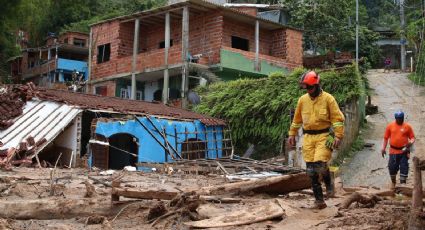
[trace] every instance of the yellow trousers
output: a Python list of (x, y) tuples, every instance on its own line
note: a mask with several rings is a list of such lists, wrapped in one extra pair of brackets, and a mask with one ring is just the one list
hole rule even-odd
[(320, 134), (314, 134), (316, 135), (308, 134), (304, 134), (303, 139), (303, 144), (302, 149), (303, 157), (305, 162), (319, 162), (317, 161), (328, 162), (331, 158), (332, 154), (332, 150), (326, 147), (326, 141), (329, 134), (330, 133), (324, 133)]

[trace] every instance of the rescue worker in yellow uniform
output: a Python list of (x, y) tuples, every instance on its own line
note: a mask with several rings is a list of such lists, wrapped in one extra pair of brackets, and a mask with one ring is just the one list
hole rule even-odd
[(311, 180), (315, 201), (313, 208), (322, 209), (328, 207), (324, 201), (323, 193), (320, 180), (320, 176), (322, 177), (326, 187), (327, 196), (330, 197), (334, 196), (334, 185), (329, 170), (328, 163), (331, 158), (332, 150), (339, 146), (344, 135), (344, 116), (339, 107), (334, 97), (330, 94), (322, 90), (320, 84), (320, 76), (313, 70), (302, 75), (300, 82), (301, 88), (306, 89), (307, 93), (299, 98), (292, 123), (290, 128), (288, 141), (290, 146), (295, 146), (296, 142), (295, 136), (297, 135), (298, 129), (302, 127), (304, 136), (302, 150), (303, 158), (306, 163), (307, 173)]

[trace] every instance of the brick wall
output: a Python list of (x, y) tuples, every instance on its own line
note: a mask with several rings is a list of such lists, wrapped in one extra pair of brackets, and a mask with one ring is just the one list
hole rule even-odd
[[(249, 52), (255, 52), (255, 24), (246, 24), (239, 22), (237, 22), (231, 19), (225, 18), (224, 21), (223, 41), (222, 45), (226, 47), (232, 47), (231, 40), (231, 36), (235, 36), (250, 40), (249, 41)], [(272, 32), (267, 30), (262, 29), (260, 28), (260, 33), (259, 37), (260, 41), (260, 51), (259, 49), (260, 54), (271, 55)]]
[(254, 16), (257, 16), (257, 10), (258, 12), (257, 8), (253, 7), (228, 7), (234, 10), (240, 11), (240, 12)]
[(116, 83), (115, 81), (107, 81), (99, 83), (98, 83), (94, 85), (91, 85), (91, 87), (89, 87), (90, 92), (88, 93), (95, 94), (96, 90), (96, 87), (106, 87), (106, 96), (108, 96), (115, 97)]
[[(119, 21), (97, 25), (93, 27), (93, 39), (98, 39), (92, 60), (92, 80), (123, 73), (131, 72), (132, 52), (133, 48), (134, 30), (134, 21), (120, 23)], [(200, 64), (214, 64), (219, 63), (223, 25), (222, 27), (223, 18), (219, 11), (214, 11), (205, 14), (190, 18), (189, 25), (189, 51), (191, 55), (203, 54), (199, 62)], [(148, 68), (154, 68), (164, 65), (164, 49), (159, 49), (159, 43), (165, 40), (165, 26), (161, 24), (149, 27), (141, 22), (140, 28), (139, 49), (139, 53), (137, 59), (137, 71), (142, 71)], [(181, 32), (182, 24), (181, 20), (171, 20), (171, 26), (170, 37), (173, 41), (173, 45), (169, 51), (169, 64), (177, 64), (182, 62), (181, 49), (182, 51), (181, 40)], [(97, 45), (111, 43), (111, 54), (110, 61), (101, 64), (97, 64)], [(115, 31), (109, 35), (107, 31)]]
[[(120, 24), (119, 21), (113, 21), (96, 25), (92, 27), (93, 37), (93, 54), (91, 58), (92, 67), (91, 80), (100, 78), (117, 74), (116, 68), (116, 64), (119, 58), (118, 51), (119, 44), (120, 40), (118, 39), (119, 35)], [(110, 60), (107, 62), (97, 64), (97, 46), (110, 43), (111, 47)], [(130, 63), (125, 63), (131, 66), (131, 61)]]
[[(231, 37), (235, 36), (248, 39), (250, 55), (254, 55), (255, 49), (255, 25), (235, 21), (234, 19), (224, 18), (221, 11), (210, 11), (190, 18), (189, 25), (189, 51), (191, 55), (202, 55), (198, 63), (209, 65), (220, 63), (220, 49), (223, 47), (231, 48)], [(131, 72), (132, 54), (134, 34), (134, 21), (120, 23), (119, 20), (96, 25), (92, 29), (93, 33), (94, 47), (93, 57), (91, 58), (92, 64), (92, 80)], [(260, 56), (274, 63), (279, 63), (284, 62), (291, 66), (297, 66), (302, 65), (302, 33), (291, 29), (282, 29), (274, 31), (267, 30), (260, 28)], [(139, 52), (137, 58), (137, 71), (144, 71), (149, 68), (157, 68), (164, 65), (164, 49), (159, 48), (160, 42), (164, 41), (164, 33), (165, 27), (163, 23), (148, 26), (141, 19), (139, 45)], [(171, 37), (173, 44), (169, 51), (169, 64), (177, 64), (182, 62), (181, 51), (181, 32), (182, 24), (181, 20), (171, 19)], [(97, 64), (97, 46), (111, 43), (111, 48), (110, 61), (101, 64)]]
[(286, 45), (286, 61), (291, 64), (299, 66), (302, 66), (303, 62), (303, 50), (302, 46), (303, 42), (303, 35), (301, 31), (296, 30), (288, 28), (284, 31), (286, 31), (286, 41), (285, 39)]

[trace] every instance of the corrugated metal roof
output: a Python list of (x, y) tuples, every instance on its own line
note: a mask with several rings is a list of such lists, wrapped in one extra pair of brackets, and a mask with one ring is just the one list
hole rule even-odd
[(37, 148), (36, 153), (42, 150), (45, 146), (56, 138), (72, 121), (81, 111), (81, 110), (64, 104), (47, 101), (42, 101), (34, 99), (26, 103), (23, 110), (23, 114), (13, 120), (14, 124), (5, 130), (0, 130), (0, 140), (4, 145), (0, 149), (0, 150), (12, 148), (18, 148), (20, 143), (26, 141), (28, 137), (33, 137), (36, 143), (44, 138), (48, 141)]

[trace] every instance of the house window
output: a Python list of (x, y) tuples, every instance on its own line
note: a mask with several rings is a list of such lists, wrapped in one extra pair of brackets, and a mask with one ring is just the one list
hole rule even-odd
[(143, 95), (141, 91), (136, 91), (136, 100), (143, 100)]
[(120, 97), (124, 99), (128, 99), (130, 98), (129, 91), (125, 88), (121, 88), (120, 95)]
[(98, 64), (109, 61), (110, 59), (110, 43), (102, 45), (101, 45), (97, 47), (97, 52), (98, 50), (97, 57), (97, 62)]
[(247, 51), (249, 51), (249, 40), (247, 39), (242, 38), (234, 36), (232, 36), (232, 48), (239, 49)]
[[(121, 88), (120, 95), (121, 98), (126, 99), (130, 99), (131, 95), (130, 96), (130, 91), (126, 88)], [(136, 91), (136, 100), (141, 100), (143, 99), (143, 95), (142, 91)]]
[(105, 86), (99, 86), (95, 88), (95, 94), (98, 95), (107, 96), (107, 87)]
[(74, 38), (73, 43), (75, 46), (85, 47), (86, 40), (82, 39)]
[[(159, 44), (159, 47), (160, 49), (165, 48), (165, 41), (161, 41)], [(170, 39), (170, 47), (173, 46), (173, 39)]]
[(68, 38), (65, 38), (64, 41), (65, 44), (68, 44)]

